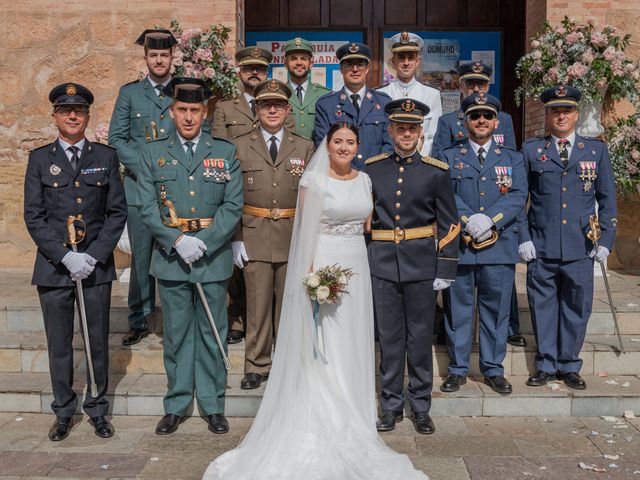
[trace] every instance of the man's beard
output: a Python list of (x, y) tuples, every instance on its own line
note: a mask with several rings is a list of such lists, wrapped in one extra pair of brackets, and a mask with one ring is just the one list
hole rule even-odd
[(294, 71), (289, 71), (290, 76), (294, 78), (301, 79), (302, 79), (306, 78), (309, 74), (309, 71), (311, 70), (306, 70), (301, 74), (299, 74)]

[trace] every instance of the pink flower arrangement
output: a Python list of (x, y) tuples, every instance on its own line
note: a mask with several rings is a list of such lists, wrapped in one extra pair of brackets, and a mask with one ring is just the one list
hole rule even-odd
[(607, 143), (609, 147), (609, 152), (616, 181), (619, 191), (625, 193), (639, 189), (640, 185), (640, 112), (629, 117), (620, 119), (616, 124), (608, 129), (607, 134)]

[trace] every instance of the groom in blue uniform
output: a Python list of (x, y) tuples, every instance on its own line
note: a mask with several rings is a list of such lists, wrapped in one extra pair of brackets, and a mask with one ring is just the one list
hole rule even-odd
[(370, 69), (371, 49), (366, 45), (359, 43), (344, 44), (337, 50), (336, 55), (340, 63), (340, 70), (343, 76), (344, 86), (341, 90), (323, 96), (316, 102), (316, 113), (314, 139), (316, 148), (322, 142), (332, 124), (339, 122), (349, 122), (358, 127), (360, 142), (357, 156), (353, 161), (353, 166), (359, 170), (364, 169), (364, 160), (378, 154), (383, 151), (389, 152), (393, 150), (392, 143), (387, 130), (387, 118), (385, 114), (385, 106), (391, 99), (388, 95), (379, 91), (368, 89), (366, 85), (367, 75)]
[[(551, 135), (527, 140), (523, 148), (525, 164), (528, 169), (531, 204), (528, 214), (528, 228), (521, 232), (523, 241), (519, 247), (521, 259), (528, 262), (527, 291), (537, 345), (536, 372), (526, 381), (529, 386), (541, 386), (558, 376), (572, 389), (586, 389), (586, 381), (578, 374), (583, 363), (579, 357), (592, 307), (593, 297), (593, 259), (603, 263), (613, 247), (616, 233), (616, 193), (612, 168), (606, 144), (601, 141), (576, 135), (575, 126), (579, 116), (578, 105), (581, 95), (578, 88), (559, 86), (544, 91), (540, 97), (545, 106), (546, 126)], [(586, 237), (590, 230), (589, 218), (596, 214), (601, 228), (601, 236), (598, 248)]]
[(383, 153), (366, 160), (366, 172), (371, 176), (374, 201), (371, 237), (368, 248), (377, 332), (380, 350), (381, 398), (382, 414), (377, 423), (377, 431), (390, 431), (402, 420), (405, 403), (404, 380), (405, 362), (408, 366), (409, 381), (407, 395), (412, 411), (412, 420), (417, 432), (430, 435), (436, 429), (429, 415), (433, 378), (432, 351), (432, 337), (435, 308), (435, 291), (447, 288), (455, 277), (458, 252), (458, 238), (460, 227), (447, 164), (429, 157), (422, 157), (417, 147), (422, 131), (423, 120), (430, 110), (424, 103), (408, 98), (390, 101), (385, 109), (390, 121), (388, 132), (394, 143), (394, 153)]

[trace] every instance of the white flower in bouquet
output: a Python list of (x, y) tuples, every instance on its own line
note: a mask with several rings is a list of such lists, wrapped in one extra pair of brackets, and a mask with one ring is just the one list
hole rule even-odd
[(316, 291), (316, 295), (318, 303), (325, 303), (328, 299), (330, 295), (331, 292), (328, 286), (319, 286)]
[(320, 284), (320, 277), (316, 273), (312, 273), (307, 276), (306, 283), (308, 287), (314, 288), (318, 287)]

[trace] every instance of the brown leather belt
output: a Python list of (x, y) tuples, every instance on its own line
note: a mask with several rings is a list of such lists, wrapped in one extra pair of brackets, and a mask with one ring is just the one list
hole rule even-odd
[(268, 218), (273, 220), (277, 220), (283, 218), (290, 218), (295, 216), (296, 208), (287, 208), (283, 209), (279, 208), (262, 208), (245, 205), (243, 207), (243, 213), (254, 216), (264, 218)]
[(213, 224), (213, 218), (182, 218), (178, 217), (177, 220), (178, 224), (177, 227), (182, 233), (195, 232), (206, 228)]
[(422, 227), (405, 229), (397, 227), (393, 230), (372, 230), (372, 240), (379, 241), (392, 241), (399, 245), (400, 241), (432, 237), (435, 235), (435, 225)]

